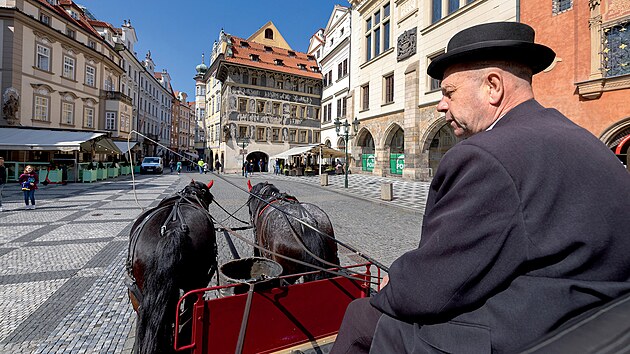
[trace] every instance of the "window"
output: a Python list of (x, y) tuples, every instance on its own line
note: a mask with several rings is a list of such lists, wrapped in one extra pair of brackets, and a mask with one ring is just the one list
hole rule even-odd
[(297, 107), (298, 106), (292, 105), (290, 107), (290, 113), (291, 117), (297, 117)]
[(459, 0), (448, 0), (448, 14), (450, 14), (456, 11), (459, 7)]
[(250, 59), (253, 61), (258, 62), (260, 59), (259, 55), (255, 54), (250, 54)]
[(248, 137), (248, 127), (246, 126), (239, 126), (239, 137), (241, 138)]
[(603, 29), (604, 46), (603, 55), (603, 77), (611, 77), (630, 74), (630, 20)]
[(42, 70), (49, 71), (50, 71), (50, 55), (51, 55), (50, 51), (51, 51), (49, 47), (44, 46), (40, 44), (37, 44), (37, 46), (36, 67)]
[(384, 88), (385, 86), (384, 95), (384, 102), (387, 103), (392, 103), (394, 100), (394, 76), (395, 75), (391, 74), (389, 75), (384, 77)]
[(280, 115), (280, 103), (274, 102), (272, 105), (272, 111), (273, 115), (277, 116)]
[(62, 124), (73, 125), (74, 123), (74, 103), (64, 102), (63, 101), (62, 106), (61, 122)]
[(439, 21), (442, 17), (442, 0), (431, 0), (432, 7), (431, 12), (431, 23), (434, 23)]
[(327, 117), (327, 121), (329, 122), (332, 121), (332, 102), (325, 107), (325, 113)]
[(273, 128), (272, 131), (272, 140), (275, 141), (279, 141), (280, 139), (280, 129), (278, 128)]
[(105, 129), (108, 130), (112, 131), (116, 130), (116, 112), (106, 112), (105, 123)]
[(257, 140), (260, 141), (264, 141), (265, 139), (265, 128), (257, 128)]
[(370, 17), (366, 19), (365, 24), (366, 62), (386, 51), (390, 48), (390, 3), (386, 3), (383, 7), (372, 13)]
[(269, 28), (268, 27), (265, 31), (265, 37), (266, 39), (270, 39), (273, 40), (274, 36), (273, 30)]
[(347, 98), (344, 97), (337, 100), (337, 117), (342, 118), (343, 118), (346, 116), (347, 108)]
[(75, 59), (67, 56), (64, 56), (63, 60), (64, 60), (63, 72), (62, 76), (66, 78), (74, 80), (75, 76)]
[(76, 38), (76, 31), (74, 31), (74, 30), (70, 28), (66, 28), (66, 35), (71, 38)]
[(85, 108), (84, 109), (84, 127), (89, 128), (94, 128), (94, 109), (92, 108), (87, 107)]
[[(429, 90), (432, 91), (440, 90), (441, 88), (441, 80), (435, 79), (427, 75), (427, 77), (430, 81), (429, 82)], [(429, 58), (429, 62), (430, 62), (437, 57), (443, 53), (444, 52), (431, 56), (433, 57)]]
[(238, 103), (238, 111), (243, 113), (247, 112), (247, 99), (245, 98), (239, 98)]
[(35, 97), (34, 110), (34, 114), (33, 119), (38, 121), (42, 121), (49, 122), (49, 98), (47, 97), (36, 95)]
[(362, 86), (362, 110), (368, 110), (369, 108), (369, 85), (366, 85)]
[(299, 142), (301, 143), (305, 143), (306, 141), (307, 135), (307, 131), (300, 131), (299, 134)]
[(85, 84), (92, 87), (95, 87), (95, 84), (96, 70), (94, 67), (87, 65), (86, 67), (86, 71)]
[(341, 78), (347, 75), (348, 71), (346, 70), (348, 69), (347, 67), (348, 59), (344, 59), (342, 63), (341, 61), (338, 65), (338, 78)]
[(257, 108), (257, 113), (261, 114), (265, 113), (265, 102), (263, 101), (258, 101), (256, 102)]
[(252, 77), (251, 80), (251, 85), (258, 85), (257, 81), (257, 77)]
[(40, 22), (41, 22), (49, 26), (50, 26), (50, 16), (46, 15), (48, 14), (40, 13), (39, 18)]
[(296, 132), (297, 134), (296, 130), (290, 130), (289, 133), (289, 141), (292, 142), (296, 142)]
[(571, 9), (573, 0), (553, 0), (552, 3), (552, 13), (555, 15)]

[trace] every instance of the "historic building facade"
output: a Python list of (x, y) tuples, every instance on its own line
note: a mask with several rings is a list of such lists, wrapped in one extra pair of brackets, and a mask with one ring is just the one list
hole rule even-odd
[(264, 170), (268, 170), (270, 157), (296, 146), (320, 142), (320, 128), (319, 113), (321, 101), (322, 79), (318, 65), (314, 57), (291, 49), (273, 23), (269, 22), (247, 39), (237, 37), (223, 33), (218, 44), (222, 51), (213, 61), (203, 80), (207, 83), (211, 83), (210, 76), (214, 74), (221, 83), (220, 125), (221, 142), (215, 155), (223, 158), (222, 163), (226, 172), (235, 172), (240, 171), (245, 160), (253, 162), (258, 171), (258, 161), (262, 161)]
[(579, 125), (590, 131), (615, 152), (626, 165), (630, 165), (627, 160), (630, 143), (630, 105), (627, 103), (630, 97), (630, 8), (627, 1), (617, 0), (591, 0), (587, 1), (565, 0), (538, 0), (521, 3), (521, 20), (535, 28), (537, 40), (555, 50), (557, 55), (555, 62), (544, 72), (535, 76), (533, 84), (537, 99), (544, 105), (556, 108)]
[[(338, 136), (336, 132), (334, 122), (337, 117), (342, 122), (347, 119), (352, 124), (353, 117), (352, 112), (348, 110), (347, 97), (350, 92), (350, 77), (349, 73), (351, 22), (351, 12), (349, 8), (339, 5), (335, 5), (325, 29), (316, 33), (311, 39), (308, 53), (317, 58), (323, 75), (323, 88), (321, 108), (321, 142), (327, 145), (342, 150), (346, 147), (344, 139)], [(349, 146), (348, 152), (351, 153), (351, 146)]]
[(121, 56), (115, 49), (112, 37), (103, 37), (92, 25), (82, 9), (71, 1), (58, 1), (17, 0), (2, 2), (0, 8), (2, 39), (2, 69), (1, 88), (4, 108), (10, 100), (17, 102), (14, 110), (4, 110), (0, 125), (92, 131), (98, 130), (111, 132), (111, 137), (125, 139), (133, 128), (131, 99), (120, 90), (121, 78), (124, 73)]
[(382, 176), (401, 176), (406, 179), (419, 180), (429, 180), (441, 157), (456, 141), (442, 114), (435, 111), (441, 95), (438, 81), (426, 76), (426, 68), (431, 59), (443, 52), (450, 37), (461, 28), (492, 21), (514, 21), (516, 17), (516, 1), (492, 0), (433, 0), (429, 1), (409, 0), (352, 0), (352, 27), (350, 73), (351, 90), (348, 101), (348, 107), (361, 123), (359, 132), (352, 142), (352, 156), (351, 165), (354, 171)]

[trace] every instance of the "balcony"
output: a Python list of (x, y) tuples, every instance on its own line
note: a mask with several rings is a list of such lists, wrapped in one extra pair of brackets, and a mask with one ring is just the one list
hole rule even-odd
[(101, 90), (101, 97), (106, 99), (109, 100), (115, 100), (124, 102), (130, 105), (132, 105), (132, 98), (126, 95), (121, 92), (115, 91), (107, 91)]

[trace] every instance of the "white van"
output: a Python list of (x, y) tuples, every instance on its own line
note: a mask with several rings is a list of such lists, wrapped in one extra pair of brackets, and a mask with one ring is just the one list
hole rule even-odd
[(162, 174), (163, 172), (163, 161), (161, 157), (145, 157), (142, 162), (140, 170), (141, 174), (150, 173), (157, 173)]

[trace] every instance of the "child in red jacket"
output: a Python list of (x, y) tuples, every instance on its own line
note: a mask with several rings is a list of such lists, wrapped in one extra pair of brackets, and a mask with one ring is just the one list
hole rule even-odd
[[(37, 188), (37, 184), (39, 181), (37, 173), (35, 173), (33, 167), (28, 164), (25, 168), (24, 173), (20, 175), (19, 180), (24, 196), (25, 204), (27, 209), (35, 209), (35, 199), (34, 195)], [(30, 199), (31, 205), (28, 204)]]

